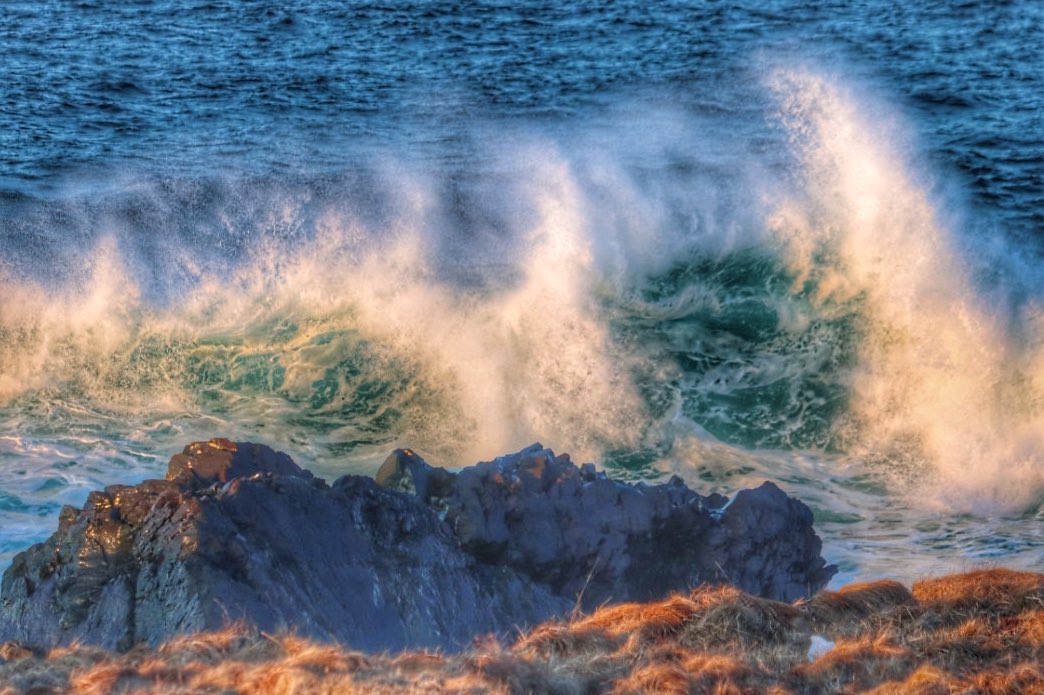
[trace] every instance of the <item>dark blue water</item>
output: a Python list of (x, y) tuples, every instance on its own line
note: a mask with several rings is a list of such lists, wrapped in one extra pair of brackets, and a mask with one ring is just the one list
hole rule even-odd
[(743, 114), (747, 98), (756, 101), (762, 63), (779, 55), (843, 65), (853, 74), (875, 82), (913, 118), (934, 157), (962, 175), (977, 203), (1004, 216), (1005, 228), (1036, 234), (1042, 225), (1044, 95), (1044, 9), (1033, 0), (1022, 2), (622, 3), (510, 3), (142, 2), (138, 3), (6, 2), (0, 12), (0, 115), (0, 174), (4, 189), (39, 194), (69, 175), (100, 178), (99, 169), (127, 167), (151, 173), (189, 176), (230, 167), (255, 173), (341, 169), (345, 151), (361, 146), (444, 152), (470, 136), (474, 121), (507, 121), (520, 128), (586, 121), (621, 99), (664, 101), (689, 109), (721, 109)]
[(964, 556), (1038, 567), (1044, 560), (1044, 271), (1044, 4), (1039, 2), (613, 3), (343, 3), (297, 2), (5, 2), (0, 11), (0, 558), (47, 534), (62, 503), (78, 503), (92, 486), (160, 474), (165, 457), (193, 438), (221, 435), (263, 439), (327, 474), (371, 470), (390, 447), (409, 444), (448, 466), (488, 458), (538, 439), (631, 477), (675, 472), (723, 492), (771, 477), (813, 503), (832, 552), (851, 576), (893, 571), (899, 557), (915, 571)]

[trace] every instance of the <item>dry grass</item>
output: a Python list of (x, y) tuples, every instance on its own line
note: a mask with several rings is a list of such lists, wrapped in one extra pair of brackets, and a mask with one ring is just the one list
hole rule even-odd
[(1044, 574), (1029, 573), (997, 568), (989, 570), (983, 570), (922, 581), (913, 585), (912, 594), (921, 604), (945, 606), (951, 609), (987, 611), (1000, 614), (1018, 613), (1029, 604), (1044, 608), (1044, 602), (1041, 597), (1044, 590)]
[[(537, 627), (507, 647), (490, 638), (460, 655), (414, 652), (395, 655), (367, 655), (290, 635), (269, 636), (238, 625), (219, 632), (177, 637), (157, 649), (136, 648), (121, 655), (85, 647), (60, 648), (44, 653), (11, 643), (0, 645), (0, 695), (19, 695), (73, 692), (87, 695), (213, 693), (331, 694), (376, 693), (530, 693), (572, 695), (595, 693), (815, 693), (848, 692), (945, 694), (956, 693), (1044, 693), (1044, 575), (997, 569), (922, 581), (909, 590), (894, 581), (855, 585), (791, 605), (755, 598), (729, 587), (704, 587), (654, 603), (607, 606), (589, 615)], [(834, 647), (811, 662), (806, 657), (813, 633), (835, 641)]]
[(811, 621), (813, 629), (820, 630), (829, 627), (832, 632), (848, 632), (854, 634), (862, 630), (864, 622), (875, 615), (891, 612), (900, 607), (917, 605), (917, 601), (909, 589), (896, 581), (885, 580), (875, 582), (854, 584), (844, 587), (839, 592), (822, 591), (803, 605), (803, 610)]

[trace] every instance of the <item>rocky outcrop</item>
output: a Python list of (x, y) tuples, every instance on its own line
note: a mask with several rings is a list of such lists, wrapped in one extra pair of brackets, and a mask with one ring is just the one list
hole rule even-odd
[(664, 485), (630, 485), (614, 481), (588, 463), (578, 468), (570, 460), (536, 444), (520, 452), (467, 468), (456, 474), (430, 466), (408, 449), (394, 452), (378, 472), (377, 482), (414, 494), (444, 517), (465, 551), (483, 563), (507, 567), (568, 597), (582, 596), (582, 606), (588, 610), (609, 601), (651, 600), (700, 583), (729, 583), (758, 596), (788, 601), (807, 596), (825, 584), (833, 572), (820, 557), (821, 545), (812, 528), (812, 511), (771, 483), (740, 492), (731, 501), (719, 495), (701, 497), (676, 476)]
[(770, 484), (737, 494), (731, 502), (720, 496), (701, 497), (676, 478), (664, 485), (623, 484), (538, 446), (454, 473), (430, 466), (410, 450), (394, 451), (375, 477), (345, 476), (330, 485), (297, 466), (289, 457), (261, 445), (214, 440), (192, 444), (171, 460), (167, 478), (92, 493), (81, 511), (66, 506), (54, 536), (18, 555), (4, 575), (0, 595), (0, 639), (49, 646), (77, 641), (122, 650), (142, 641), (154, 645), (176, 633), (215, 629), (239, 619), (269, 631), (287, 628), (368, 651), (424, 647), (458, 650), (480, 634), (501, 633), (566, 613), (578, 604), (591, 608), (608, 601), (648, 600), (704, 582), (730, 582), (760, 596), (790, 600), (822, 588), (835, 569), (824, 565), (808, 508)]

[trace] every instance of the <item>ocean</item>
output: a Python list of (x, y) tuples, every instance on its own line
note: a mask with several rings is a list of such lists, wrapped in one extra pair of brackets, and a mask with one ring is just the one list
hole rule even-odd
[(888, 576), (904, 580), (984, 566), (1044, 567), (1044, 2), (615, 2), (335, 2), (323, 0), (145, 0), (122, 2), (0, 2), (0, 566), (54, 530), (62, 504), (81, 505), (91, 489), (163, 476), (169, 456), (191, 441), (219, 436), (267, 443), (324, 477), (373, 472), (393, 447), (410, 446), (436, 465), (459, 467), (540, 442), (627, 480), (656, 481), (677, 473), (698, 491), (730, 493), (770, 479), (813, 508), (826, 559), (842, 568), (834, 583)]

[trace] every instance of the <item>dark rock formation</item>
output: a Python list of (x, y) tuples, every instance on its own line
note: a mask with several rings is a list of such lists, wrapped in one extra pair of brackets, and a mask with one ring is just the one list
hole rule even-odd
[(730, 582), (761, 596), (790, 600), (822, 588), (835, 569), (824, 565), (808, 508), (770, 484), (737, 494), (730, 504), (721, 496), (700, 497), (676, 478), (665, 485), (623, 485), (539, 446), (454, 473), (431, 467), (409, 450), (394, 451), (374, 479), (346, 475), (330, 485), (299, 468), (289, 457), (261, 445), (214, 440), (190, 445), (171, 460), (167, 479), (93, 492), (82, 510), (65, 507), (54, 536), (18, 555), (3, 577), (0, 599), (0, 639), (47, 646), (79, 641), (122, 650), (140, 641), (155, 644), (175, 633), (217, 628), (240, 618), (265, 630), (285, 628), (370, 651), (416, 647), (458, 649), (480, 634), (506, 631), (566, 613), (577, 603), (590, 608), (606, 601), (653, 599), (700, 582)]
[[(595, 473), (590, 463), (578, 469), (570, 460), (536, 444), (523, 451), (462, 470), (453, 481), (432, 484), (438, 473), (414, 456), (407, 469), (424, 480), (428, 504), (442, 511), (464, 549), (484, 563), (506, 566), (552, 588), (556, 594), (574, 597), (583, 592), (583, 607), (588, 610), (608, 601), (646, 601), (701, 583), (730, 583), (756, 595), (788, 601), (807, 596), (824, 585), (833, 573), (820, 557), (821, 543), (813, 531), (811, 510), (767, 481), (759, 489), (740, 491), (731, 503), (722, 496), (701, 497), (675, 476), (666, 485), (627, 485)], [(406, 457), (398, 451), (390, 459)]]

